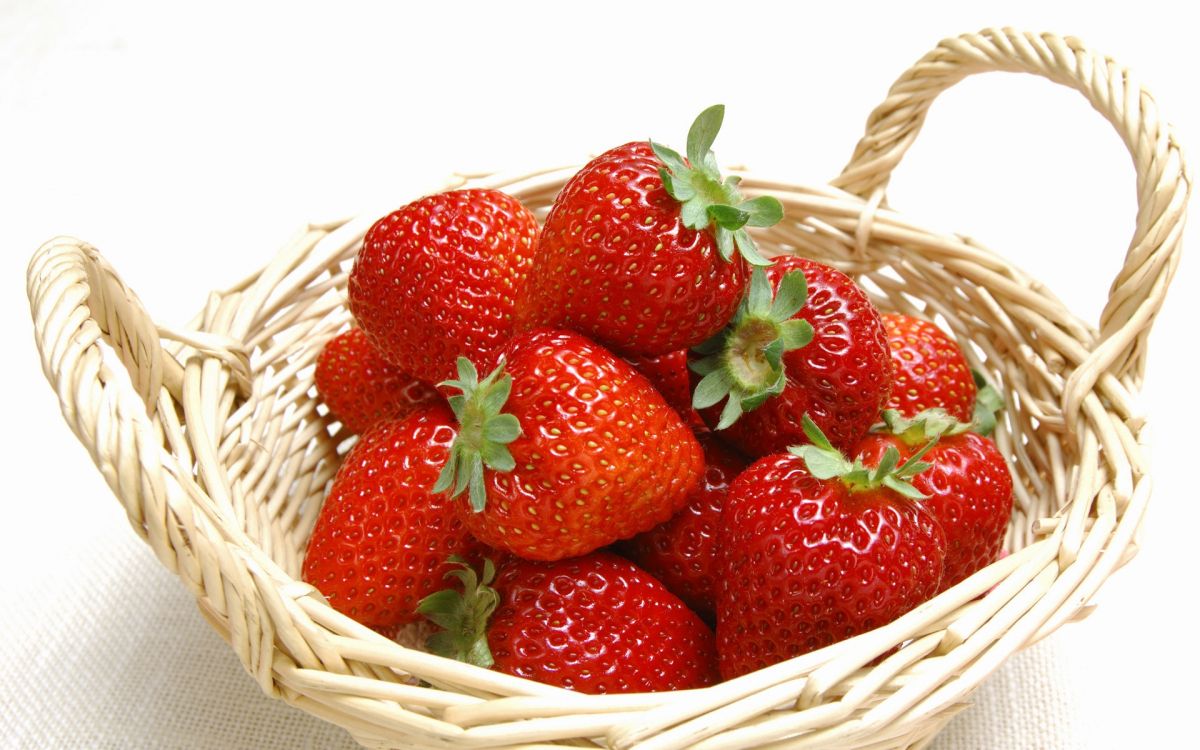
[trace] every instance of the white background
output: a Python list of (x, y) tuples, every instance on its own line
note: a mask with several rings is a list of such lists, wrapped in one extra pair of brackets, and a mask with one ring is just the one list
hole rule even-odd
[[(123, 513), (64, 424), (38, 366), (24, 289), (25, 265), (38, 244), (58, 233), (75, 234), (100, 248), (159, 321), (180, 325), (202, 304), (207, 290), (225, 286), (261, 265), (300, 224), (400, 203), (441, 183), (450, 172), (572, 163), (614, 145), (651, 136), (680, 147), (693, 114), (719, 100), (729, 108), (716, 150), (720, 159), (816, 185), (834, 177), (848, 158), (867, 117), (897, 75), (944, 37), (996, 24), (1075, 35), (1138, 72), (1187, 146), (1198, 149), (1195, 28), (1168, 3), (1001, 3), (983, 10), (956, 3), (804, 5), (608, 2), (579, 4), (135, 3), (0, 0), (0, 249), (7, 422), (0, 435), (8, 480), (0, 536), (0, 747), (343, 748), (352, 744), (343, 732), (262, 696), (177, 583), (126, 526)], [(1155, 748), (1188, 737), (1197, 662), (1194, 638), (1197, 510), (1192, 410), (1197, 284), (1196, 258), (1185, 258), (1154, 334), (1144, 404), (1154, 424), (1156, 489), (1138, 558), (1101, 589), (1097, 613), (1009, 660), (938, 740), (936, 748)], [(1085, 318), (1095, 320), (1133, 228), (1134, 172), (1119, 139), (1079, 96), (1033, 77), (992, 75), (964, 82), (937, 101), (925, 130), (893, 181), (890, 204), (929, 226), (970, 234), (1031, 270)]]

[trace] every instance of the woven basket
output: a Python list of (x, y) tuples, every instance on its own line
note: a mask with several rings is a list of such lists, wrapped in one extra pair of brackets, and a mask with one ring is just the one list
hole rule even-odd
[[(1148, 94), (1119, 66), (1072, 39), (1004, 29), (946, 40), (902, 76), (873, 115), (848, 167), (828, 186), (806, 187), (744, 175), (746, 193), (769, 192), (784, 201), (786, 221), (757, 235), (761, 247), (775, 253), (797, 252), (855, 273), (881, 308), (936, 316), (966, 347), (969, 361), (1004, 390), (1008, 403), (995, 438), (1018, 478), (1006, 557), (883, 628), (708, 689), (675, 693), (587, 696), (436, 657), (382, 637), (333, 610), (312, 587), (298, 580), (303, 552), (327, 486), (349, 444), (313, 398), (312, 367), (322, 344), (349, 322), (344, 289), (349, 267), (372, 218), (306, 227), (264, 268), (229, 289), (210, 295), (204, 309), (183, 331), (158, 326), (94, 247), (62, 237), (39, 248), (29, 267), (28, 288), (44, 371), (59, 395), (63, 414), (124, 506), (133, 527), (194, 594), (203, 614), (231, 645), (263, 691), (344, 728), (366, 746), (416, 748), (614, 747), (644, 750), (770, 748), (919, 748), (965, 705), (969, 695), (1006, 657), (1090, 611), (1089, 601), (1108, 576), (1131, 558), (1151, 488), (1141, 445), (1145, 423), (1135, 399), (1143, 377), (1148, 332), (1177, 265), (1189, 183), (1181, 151)], [(927, 231), (885, 207), (884, 189), (938, 93), (970, 74), (997, 70), (1034, 73), (1078, 90), (1117, 129), (1134, 158), (1139, 202), (1135, 234), (1096, 329), (1077, 319), (1048, 289), (992, 252), (965, 238)], [(507, 179), (461, 177), (456, 185), (499, 187), (543, 213), (573, 169)]]

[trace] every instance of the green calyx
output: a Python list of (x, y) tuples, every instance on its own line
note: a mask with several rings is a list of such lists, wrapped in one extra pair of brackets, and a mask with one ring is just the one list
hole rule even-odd
[(877, 466), (866, 467), (859, 456), (852, 462), (829, 442), (827, 438), (806, 413), (802, 420), (803, 429), (811, 444), (790, 447), (788, 452), (803, 459), (810, 474), (819, 480), (838, 478), (853, 491), (862, 491), (886, 487), (907, 498), (918, 500), (928, 497), (911, 485), (911, 479), (930, 467), (929, 463), (919, 460), (937, 443), (937, 438), (932, 439), (920, 450), (903, 463), (899, 463), (899, 451), (893, 446), (888, 447)]
[(774, 295), (765, 273), (756, 267), (752, 273), (749, 289), (729, 325), (715, 336), (692, 350), (703, 356), (689, 365), (701, 378), (693, 395), (693, 408), (704, 409), (727, 399), (716, 429), (721, 430), (733, 424), (743, 413), (761, 406), (768, 398), (782, 393), (787, 381), (782, 354), (806, 346), (813, 338), (814, 330), (807, 321), (792, 318), (807, 302), (807, 285), (803, 272), (795, 271), (784, 274)]
[(770, 265), (760, 253), (745, 227), (770, 227), (783, 218), (783, 204), (768, 195), (744, 200), (738, 189), (739, 177), (733, 176), (722, 179), (711, 147), (723, 121), (724, 105), (715, 105), (701, 112), (690, 128), (687, 141), (687, 160), (670, 148), (650, 141), (651, 148), (664, 165), (659, 171), (666, 191), (681, 204), (681, 216), (685, 226), (698, 231), (712, 226), (718, 250), (724, 260), (731, 261), (735, 250), (749, 263), (756, 266)]
[(984, 436), (990, 436), (993, 432), (997, 423), (996, 413), (1004, 407), (1004, 400), (1000, 392), (987, 381), (982, 374), (975, 370), (971, 371), (977, 388), (977, 392), (972, 423), (974, 431)]
[(888, 409), (882, 412), (883, 424), (874, 426), (873, 431), (897, 436), (910, 447), (934, 440), (968, 432), (975, 432), (986, 437), (993, 432), (997, 422), (996, 412), (1004, 406), (1002, 395), (977, 372), (973, 371), (977, 392), (972, 422), (959, 421), (941, 408), (927, 409), (911, 417), (905, 417), (897, 410)]
[(487, 624), (499, 601), (499, 595), (491, 585), (495, 576), (495, 567), (491, 559), (485, 559), (481, 578), (465, 559), (454, 554), (447, 562), (461, 567), (446, 573), (445, 578), (458, 578), (464, 590), (446, 589), (427, 596), (420, 601), (416, 611), (443, 629), (427, 638), (426, 646), (433, 653), (488, 669), (495, 663), (487, 642)]
[(503, 362), (481, 382), (473, 364), (463, 356), (457, 360), (458, 379), (445, 381), (439, 385), (460, 389), (461, 394), (449, 397), (448, 402), (459, 423), (459, 431), (451, 448), (449, 457), (431, 491), (437, 493), (450, 491), (450, 497), (456, 497), (468, 488), (472, 509), (476, 512), (482, 511), (486, 503), (484, 468), (502, 472), (513, 471), (515, 462), (507, 446), (521, 434), (521, 427), (517, 417), (501, 412), (511, 392), (512, 378), (503, 372)]

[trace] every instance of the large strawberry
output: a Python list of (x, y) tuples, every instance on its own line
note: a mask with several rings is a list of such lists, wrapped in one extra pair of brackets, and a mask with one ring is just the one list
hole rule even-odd
[(959, 421), (971, 421), (976, 394), (976, 384), (961, 348), (934, 323), (917, 317), (895, 313), (881, 315), (885, 327), (893, 368), (893, 385), (887, 408), (897, 410), (902, 416), (911, 417), (926, 409), (941, 408)]
[(648, 529), (666, 520), (681, 507), (703, 471), (703, 454), (697, 440), (646, 379), (624, 361), (576, 333), (543, 329), (517, 336), (503, 349), (503, 364), (481, 382), (472, 363), (460, 359), (459, 379), (442, 385), (463, 392), (448, 399), (462, 428), (434, 491), (452, 490), (454, 496), (470, 488), (470, 505), (460, 504), (460, 514), (473, 535), (493, 546), (530, 559), (553, 560), (580, 555)]
[(351, 328), (329, 340), (318, 355), (314, 375), (314, 383), (320, 398), (349, 431), (361, 434), (378, 421), (403, 418), (419, 408), (440, 401), (440, 396), (432, 387), (405, 374), (382, 358), (370, 344), (361, 328)]
[(347, 455), (332, 484), (309, 541), (302, 568), (303, 579), (319, 588), (333, 607), (366, 625), (381, 628), (417, 621), (416, 608), (422, 598), (442, 588), (444, 574), (451, 569), (445, 562), (451, 554), (478, 560), (487, 549), (470, 536), (449, 499), (431, 490), (456, 434), (453, 415), (442, 405), (425, 407), (402, 420), (383, 420), (365, 433)]
[(554, 562), (536, 562), (511, 558), (502, 565), (492, 588), (493, 567), (487, 560), (481, 579), (469, 565), (451, 573), (463, 582), (463, 594), (450, 589), (431, 596), (421, 603), (421, 612), (445, 629), (429, 638), (430, 651), (480, 666), (585, 693), (627, 693), (699, 688), (716, 682), (713, 634), (699, 618), (654, 578), (629, 561), (607, 552), (595, 552), (581, 557)]
[(660, 581), (694, 610), (706, 616), (715, 613), (715, 594), (719, 560), (718, 536), (721, 526), (721, 513), (729, 487), (746, 465), (746, 461), (711, 437), (701, 438), (706, 463), (704, 476), (689, 496), (687, 505), (668, 521), (634, 538), (628, 546), (631, 558)]
[(612, 149), (588, 163), (566, 183), (556, 199), (543, 227), (531, 280), (525, 327), (557, 325), (581, 332), (623, 355), (660, 355), (697, 345), (721, 329), (739, 303), (747, 278), (747, 263), (764, 264), (745, 228), (771, 226), (782, 217), (782, 204), (767, 195), (743, 201), (734, 176), (723, 180), (710, 149), (723, 119), (723, 107), (718, 104), (699, 115), (688, 134), (687, 159), (663, 145), (637, 141)]
[(839, 450), (850, 450), (875, 423), (891, 389), (891, 365), (881, 317), (864, 292), (844, 273), (804, 257), (780, 257), (764, 271), (756, 270), (746, 297), (727, 329), (696, 349), (692, 369), (701, 377), (694, 392), (694, 404), (709, 425), (748, 455), (763, 456), (807, 441), (801, 418), (808, 414)]
[(424, 197), (380, 219), (368, 230), (347, 281), (350, 309), (373, 344), (388, 361), (419, 379), (433, 384), (453, 375), (457, 356), (479, 357), (503, 344), (512, 333), (516, 308), (524, 293), (539, 229), (534, 217), (517, 199), (495, 190), (458, 190)]
[(912, 498), (920, 495), (909, 482), (925, 467), (916, 454), (902, 465), (894, 448), (873, 469), (847, 460), (820, 433), (810, 419), (805, 419), (810, 444), (760, 459), (737, 478), (726, 499), (720, 541), (723, 557), (717, 605), (719, 666), (723, 677), (728, 679), (825, 646), (886, 624), (935, 594), (942, 576), (945, 538), (937, 520)]
[(946, 536), (945, 572), (941, 588), (949, 588), (997, 559), (1001, 551), (1013, 505), (1013, 481), (1006, 460), (992, 441), (975, 432), (976, 425), (958, 421), (939, 408), (919, 413), (909, 420), (893, 410), (884, 411), (885, 432), (869, 435), (857, 448), (861, 457), (867, 463), (878, 460), (887, 450), (897, 450), (902, 457), (909, 456), (933, 439), (939, 440), (922, 458), (931, 468), (912, 479), (912, 485), (927, 497), (922, 502), (940, 522)]

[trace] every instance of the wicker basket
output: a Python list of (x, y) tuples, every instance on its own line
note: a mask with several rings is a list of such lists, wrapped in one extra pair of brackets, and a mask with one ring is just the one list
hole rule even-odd
[[(1005, 558), (883, 628), (714, 687), (678, 693), (586, 696), (436, 657), (386, 639), (334, 611), (298, 575), (306, 540), (347, 441), (313, 400), (312, 369), (321, 344), (349, 322), (344, 293), (347, 271), (372, 218), (305, 228), (263, 270), (216, 294), (184, 331), (157, 326), (94, 248), (75, 239), (57, 238), (39, 249), (29, 267), (28, 288), (44, 372), (59, 394), (63, 414), (124, 506), (133, 527), (193, 592), (204, 615), (226, 639), (265, 692), (347, 729), (366, 746), (417, 748), (611, 747), (644, 750), (770, 748), (920, 748), (959, 710), (979, 683), (1013, 653), (1090, 611), (1088, 602), (1112, 571), (1130, 559), (1151, 488), (1143, 455), (1144, 420), (1135, 401), (1145, 365), (1147, 335), (1177, 264), (1189, 184), (1181, 151), (1148, 94), (1119, 66), (1071, 39), (1004, 29), (946, 40), (902, 76), (873, 115), (848, 167), (828, 186), (804, 187), (745, 175), (746, 192), (770, 191), (784, 202), (788, 219), (757, 236), (767, 250), (805, 254), (855, 273), (882, 308), (935, 315), (967, 346), (969, 361), (1002, 387), (1008, 402), (996, 439), (1016, 474), (1016, 501)], [(885, 207), (884, 189), (937, 94), (969, 74), (996, 70), (1035, 73), (1078, 90), (1117, 129), (1134, 158), (1139, 203), (1135, 233), (1097, 329), (1076, 318), (1042, 284), (969, 239), (927, 231)], [(543, 211), (573, 170), (557, 170), (506, 180), (462, 177), (457, 184), (498, 186)]]

